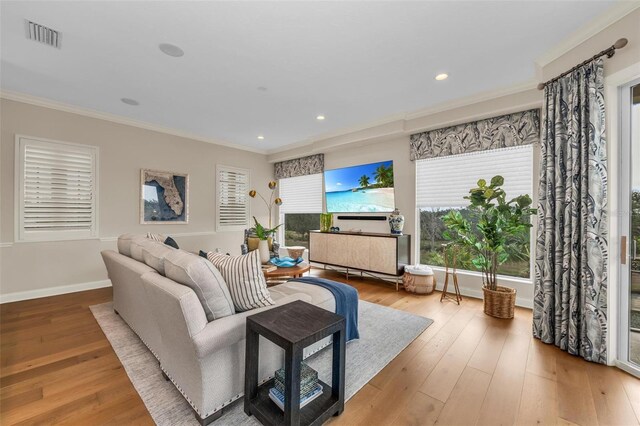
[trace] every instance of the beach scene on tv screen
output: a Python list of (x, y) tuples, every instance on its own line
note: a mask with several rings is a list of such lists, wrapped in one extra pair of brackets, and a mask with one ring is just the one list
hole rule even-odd
[(359, 212), (365, 213), (380, 212), (391, 212), (395, 209), (394, 194), (394, 174), (392, 160), (380, 162), (324, 171), (327, 213), (336, 213)]

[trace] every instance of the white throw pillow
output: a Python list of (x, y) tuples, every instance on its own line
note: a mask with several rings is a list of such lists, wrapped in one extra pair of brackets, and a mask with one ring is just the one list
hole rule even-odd
[(208, 321), (209, 321), (235, 314), (233, 301), (222, 275), (210, 262), (200, 256), (181, 250), (173, 250), (164, 257), (164, 270), (166, 277), (191, 288), (196, 294), (203, 307)]
[(162, 275), (165, 275), (164, 266), (164, 258), (169, 254), (177, 250), (160, 242), (154, 240), (149, 244), (145, 244), (142, 248), (142, 254), (144, 263), (154, 269)]
[(234, 304), (236, 311), (240, 312), (273, 305), (275, 304), (271, 297), (267, 288), (267, 284), (262, 270), (259, 256), (259, 252), (256, 250), (245, 255), (237, 256), (232, 256), (211, 252), (207, 252), (207, 257), (221, 273), (225, 280), (229, 288)]

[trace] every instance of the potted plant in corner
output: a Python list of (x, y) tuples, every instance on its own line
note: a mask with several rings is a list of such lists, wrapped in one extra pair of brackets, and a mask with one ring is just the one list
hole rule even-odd
[(478, 216), (475, 226), (457, 210), (450, 211), (442, 220), (448, 229), (445, 233), (445, 238), (469, 250), (472, 255), (471, 263), (482, 272), (485, 314), (499, 318), (513, 318), (516, 295), (515, 289), (497, 285), (497, 268), (509, 259), (510, 255), (506, 248), (507, 244), (514, 239), (521, 237), (531, 229), (530, 216), (537, 211), (531, 207), (532, 201), (529, 195), (521, 195), (507, 201), (505, 192), (501, 187), (504, 183), (504, 178), (498, 175), (493, 177), (488, 185), (484, 179), (478, 180), (477, 187), (470, 190), (470, 195), (463, 198), (470, 201), (469, 210)]

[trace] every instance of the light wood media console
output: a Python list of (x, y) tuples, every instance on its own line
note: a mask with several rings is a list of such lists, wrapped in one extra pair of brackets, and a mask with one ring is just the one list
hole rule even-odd
[(310, 231), (309, 238), (309, 258), (310, 262), (333, 266), (346, 268), (348, 273), (349, 269), (372, 273), (392, 276), (396, 278), (396, 289), (398, 289), (399, 279), (404, 273), (404, 266), (411, 263), (411, 244), (410, 235), (396, 235), (380, 233), (350, 232), (330, 232)]

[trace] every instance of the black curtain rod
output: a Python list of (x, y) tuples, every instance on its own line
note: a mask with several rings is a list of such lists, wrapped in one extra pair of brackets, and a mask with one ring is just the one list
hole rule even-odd
[(629, 41), (625, 38), (620, 38), (622, 39), (617, 40), (613, 45), (590, 58), (575, 66), (567, 71), (552, 79), (548, 81), (543, 83), (539, 83), (537, 87), (539, 90), (543, 90), (545, 86), (569, 74), (575, 70), (581, 67), (598, 58), (606, 55), (609, 59), (614, 55), (616, 50), (625, 47)]

